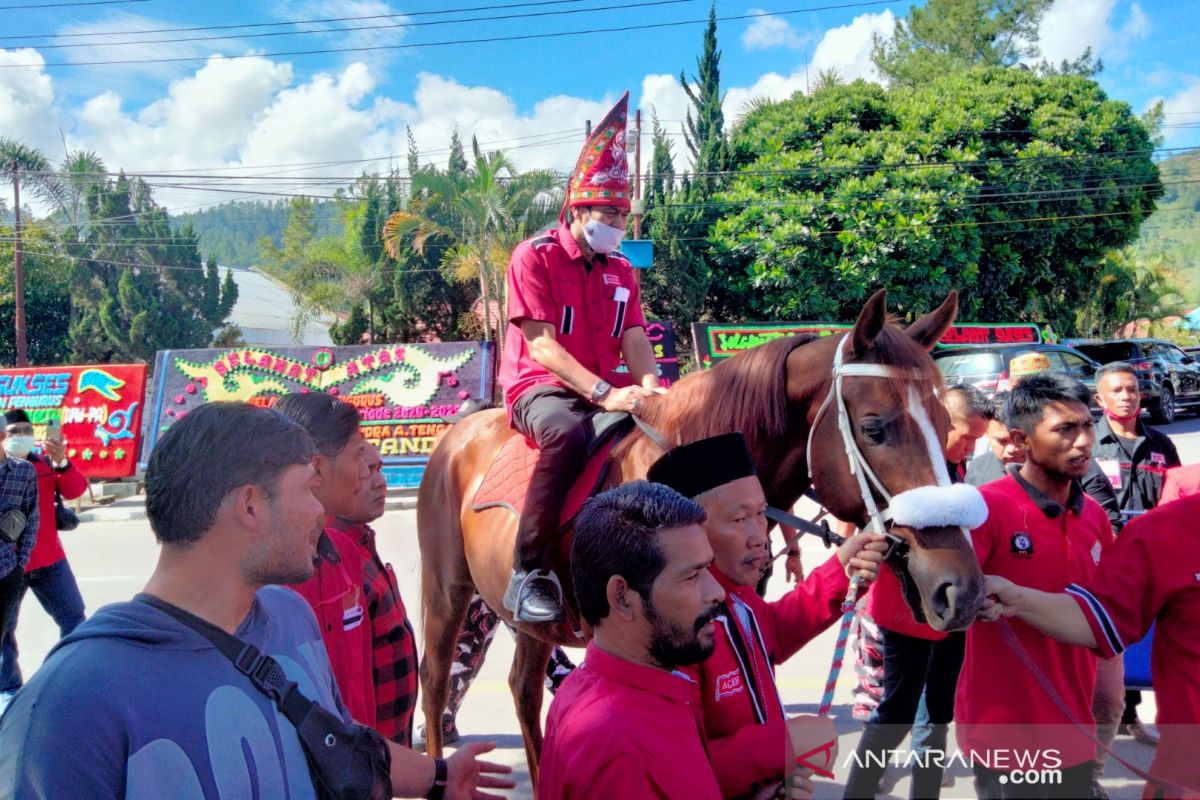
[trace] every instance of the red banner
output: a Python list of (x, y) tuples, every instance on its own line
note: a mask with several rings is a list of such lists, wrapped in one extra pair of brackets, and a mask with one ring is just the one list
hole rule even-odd
[(134, 475), (141, 441), (141, 420), (147, 365), (97, 365), (84, 366), (41, 367), (20, 369), (0, 369), (0, 410), (19, 408), (27, 412), (34, 426), (36, 439), (45, 439), (47, 424), (53, 419), (60, 420), (68, 457), (87, 478), (114, 478)]

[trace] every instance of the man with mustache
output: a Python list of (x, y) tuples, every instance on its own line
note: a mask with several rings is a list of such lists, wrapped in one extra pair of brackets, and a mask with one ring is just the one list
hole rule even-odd
[[(1013, 623), (1016, 639), (1028, 655), (1019, 654), (993, 626), (972, 626), (967, 631), (966, 650), (955, 699), (956, 734), (960, 751), (971, 756), (977, 795), (982, 798), (1053, 797), (1089, 797), (1095, 751), (1093, 742), (1074, 728), (1071, 718), (1094, 727), (1092, 704), (1097, 667), (1094, 655), (1059, 643), (1021, 622)], [(980, 489), (990, 511), (986, 522), (970, 534), (982, 571), (1046, 591), (1059, 592), (1072, 582), (1087, 582), (1095, 572), (1102, 550), (1112, 542), (1111, 527), (1102, 508), (1084, 492), (1079, 482), (1088, 471), (1095, 431), (1085, 386), (1058, 374), (1042, 373), (1022, 378), (1010, 391), (1006, 416), (1012, 438), (1026, 456), (1020, 468)], [(1059, 770), (1060, 784), (1026, 785), (1012, 770)], [(1051, 699), (1025, 661), (1027, 657), (1059, 693), (1069, 716)]]
[(589, 499), (576, 518), (571, 554), (571, 570), (578, 609), (594, 635), (581, 665), (564, 680), (549, 709), (538, 784), (539, 800), (609, 800), (613, 798), (715, 800), (722, 796), (709, 762), (696, 701), (696, 684), (678, 668), (699, 662), (712, 652), (715, 634), (713, 621), (725, 592), (709, 571), (714, 556), (702, 525), (706, 515), (699, 505), (664, 486), (636, 480)]
[[(875, 579), (885, 546), (881, 535), (860, 533), (847, 540), (832, 557), (779, 600), (767, 604), (754, 589), (766, 564), (768, 532), (765, 495), (742, 434), (731, 432), (675, 448), (650, 467), (647, 479), (666, 485), (695, 500), (705, 511), (704, 529), (715, 556), (709, 571), (728, 594), (718, 617), (714, 653), (704, 661), (685, 670), (698, 681), (712, 764), (724, 797), (775, 796), (796, 767), (796, 759), (836, 738), (831, 720), (808, 716), (787, 718), (774, 678), (774, 669), (837, 619), (850, 582), (847, 573), (855, 573), (868, 582)], [(812, 757), (820, 766), (831, 765), (836, 750)], [(802, 795), (812, 788), (804, 779)]]

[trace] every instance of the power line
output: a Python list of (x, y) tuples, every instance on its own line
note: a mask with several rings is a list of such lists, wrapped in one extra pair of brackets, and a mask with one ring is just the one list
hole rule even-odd
[[(568, 10), (530, 12), (492, 16), (467, 17), (458, 19), (395, 23), (306, 30), (273, 31), (245, 36), (237, 34), (176, 38), (150, 39), (98, 43), (82, 42), (36, 45), (36, 49), (68, 49), (90, 47), (115, 47), (148, 44), (177, 44), (204, 41), (310, 35), (361, 31), (366, 30), (375, 31), (478, 22), (493, 22), (534, 17), (546, 17), (681, 4), (697, 2), (695, 0), (642, 0), (644, 1)], [(406, 15), (398, 14), (389, 17), (402, 17)]]
[[(657, 30), (708, 23), (708, 18), (603, 28), (461, 39), (433, 42), (316, 49), (265, 53), (248, 53), (223, 55), (230, 59), (317, 55), (352, 52), (368, 52), (463, 45), (542, 40), (602, 34), (625, 34), (631, 31)], [(98, 60), (90, 61), (0, 64), (0, 68), (29, 68), (174, 63), (206, 61), (212, 56), (181, 56), (167, 58)], [(787, 16), (810, 12), (895, 4), (901, 0), (861, 0), (854, 2), (833, 4), (772, 12), (772, 16)], [(720, 21), (733, 21), (759, 18), (762, 14), (743, 14), (716, 18)]]
[(59, 2), (43, 4), (29, 4), (0, 6), (0, 10), (25, 10), (47, 8), (108, 5), (116, 4), (148, 2), (150, 0), (81, 0), (74, 2)]
[(143, 34), (189, 32), (282, 26), (287, 25), (316, 24), (339, 22), (426, 16), (528, 7), (539, 7), (580, 3), (586, 0), (544, 0), (540, 2), (521, 2), (438, 10), (314, 19), (286, 20), (275, 22), (265, 22), (150, 29), (141, 29), (122, 31), (96, 31), (92, 32), (31, 34), (8, 36), (0, 36), (0, 40), (21, 40), (33, 38), (73, 38), (118, 35), (139, 35)]

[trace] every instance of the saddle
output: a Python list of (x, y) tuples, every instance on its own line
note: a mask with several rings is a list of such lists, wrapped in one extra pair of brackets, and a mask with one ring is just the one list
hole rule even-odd
[[(523, 510), (528, 483), (540, 455), (533, 441), (521, 434), (509, 438), (498, 450), (473, 498), (471, 508), (476, 512), (491, 508), (504, 508), (519, 518)], [(577, 513), (586, 499), (596, 492), (607, 476), (608, 457), (614, 447), (634, 425), (631, 415), (623, 412), (600, 412), (589, 418), (592, 433), (580, 472), (563, 502), (560, 518), (560, 529), (567, 526)]]

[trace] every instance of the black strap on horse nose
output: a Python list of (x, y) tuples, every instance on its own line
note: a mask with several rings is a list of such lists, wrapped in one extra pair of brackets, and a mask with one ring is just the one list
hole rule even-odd
[[(801, 533), (805, 533), (817, 536), (825, 543), (826, 547), (839, 546), (847, 540), (832, 531), (827, 521), (823, 520), (818, 524), (804, 519), (782, 510), (768, 506), (765, 512), (766, 517), (778, 523), (787, 525), (796, 529)], [(907, 557), (909, 547), (908, 542), (901, 537), (889, 532), (884, 532), (888, 542), (888, 548), (884, 555), (884, 561), (901, 562)]]

